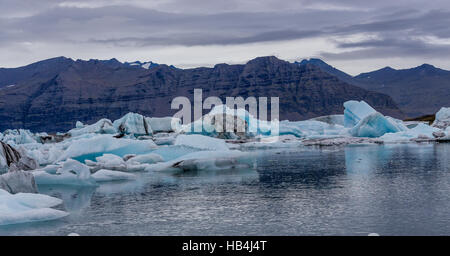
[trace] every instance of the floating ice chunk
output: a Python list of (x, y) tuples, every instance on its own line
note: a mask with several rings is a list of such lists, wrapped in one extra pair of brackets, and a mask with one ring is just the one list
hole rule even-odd
[(401, 124), (396, 122), (393, 118), (388, 118), (377, 112), (370, 114), (365, 117), (356, 124), (350, 131), (351, 135), (355, 137), (379, 137), (387, 133), (394, 133), (407, 130), (405, 126)]
[(163, 160), (163, 158), (159, 155), (154, 153), (150, 153), (148, 154), (138, 155), (127, 160), (126, 164), (143, 164), (148, 163), (146, 164), (151, 164), (164, 161)]
[(278, 128), (278, 121), (271, 122), (259, 120), (244, 109), (231, 109), (224, 105), (220, 105), (214, 107), (211, 111), (200, 119), (193, 122), (187, 125), (182, 126), (182, 131), (187, 134), (199, 134), (227, 139), (248, 138), (258, 135), (266, 135), (268, 136), (272, 134), (272, 129)]
[(38, 165), (46, 165), (51, 164), (57, 161), (60, 156), (64, 153), (64, 145), (60, 143), (56, 144), (48, 144), (40, 145), (39, 147), (35, 148), (30, 148), (27, 150), (27, 154), (31, 157), (37, 161)]
[(393, 143), (396, 142), (408, 142), (414, 139), (418, 139), (419, 137), (426, 138), (424, 137), (431, 138), (429, 139), (434, 138), (433, 133), (440, 131), (438, 128), (429, 126), (429, 125), (423, 123), (419, 123), (417, 126), (411, 129), (407, 129), (407, 130), (395, 133), (387, 133), (379, 138), (385, 142)]
[(152, 134), (152, 130), (145, 117), (139, 114), (134, 113), (130, 112), (121, 118), (113, 122), (113, 126), (114, 126), (116, 130), (123, 134), (144, 135), (148, 135)]
[(56, 174), (51, 174), (43, 170), (35, 171), (33, 173), (37, 184), (59, 184), (63, 185), (86, 186), (95, 186), (97, 185), (95, 181), (92, 177), (88, 166), (84, 165), (77, 161), (72, 159), (69, 159), (63, 163), (62, 167), (58, 168)]
[(152, 138), (156, 145), (173, 145), (178, 134), (176, 133), (157, 133), (153, 135), (153, 138)]
[(29, 172), (21, 171), (13, 171), (0, 176), (0, 188), (12, 194), (21, 193), (19, 192), (26, 193), (38, 193), (38, 191), (33, 174)]
[(297, 122), (284, 121), (280, 122), (279, 129), (279, 135), (293, 135), (297, 137), (306, 137), (320, 135), (343, 135), (348, 134), (348, 129), (347, 129), (340, 125), (329, 124), (324, 122), (312, 120), (305, 121), (295, 121)]
[(12, 145), (16, 145), (32, 143), (37, 143), (36, 136), (28, 130), (20, 129), (16, 129), (12, 130), (8, 129), (3, 134), (3, 136), (2, 141)]
[(85, 158), (97, 154), (97, 156), (101, 155), (105, 153), (109, 153), (121, 156), (128, 154), (139, 154), (149, 152), (157, 146), (153, 141), (149, 140), (142, 140), (127, 139), (123, 138), (119, 139), (115, 138), (111, 135), (95, 135), (94, 137), (81, 139), (72, 141), (68, 144), (68, 148), (64, 152), (58, 159), (58, 161), (62, 161), (69, 158), (74, 158), (81, 161)]
[(183, 172), (187, 171), (210, 170), (221, 170), (239, 168), (251, 168), (253, 164), (249, 153), (235, 150), (228, 150), (224, 151), (202, 151), (191, 153), (170, 161), (149, 165), (145, 170), (147, 171)]
[(75, 127), (79, 129), (84, 128), (84, 124), (80, 121), (77, 121), (75, 126), (77, 126)]
[(68, 133), (73, 137), (74, 137), (89, 133), (108, 134), (115, 134), (117, 131), (114, 127), (112, 123), (109, 119), (102, 119), (91, 125), (84, 125), (80, 122), (78, 121), (76, 125), (76, 128), (69, 131)]
[(94, 173), (92, 176), (97, 182), (105, 182), (110, 181), (125, 180), (129, 180), (136, 179), (136, 176), (132, 174), (124, 172), (102, 169)]
[(175, 143), (175, 145), (181, 145), (196, 148), (203, 150), (220, 150), (224, 151), (229, 150), (229, 149), (224, 140), (209, 137), (201, 135), (180, 135), (176, 138)]
[(11, 194), (4, 190), (0, 189), (0, 225), (6, 225), (30, 222), (43, 221), (58, 219), (67, 216), (68, 213), (50, 208), (58, 205), (63, 202), (59, 199), (45, 195), (26, 193)]
[(120, 170), (126, 170), (127, 166), (123, 158), (113, 154), (104, 154), (101, 156), (96, 158), (96, 162), (92, 164), (97, 167), (99, 169)]
[(447, 129), (445, 128), (450, 127), (450, 107), (446, 108), (447, 107), (443, 107), (436, 113), (436, 117), (434, 122), (433, 122), (432, 126), (435, 127), (442, 129)]
[(375, 109), (374, 109), (364, 101), (359, 101), (361, 102), (351, 100), (344, 103), (344, 126), (347, 127), (353, 127), (360, 121), (368, 116), (377, 112)]
[(153, 133), (166, 132), (176, 132), (180, 130), (181, 128), (181, 121), (179, 118), (171, 117), (160, 117), (162, 118), (154, 117), (146, 117), (146, 119), (151, 128), (153, 132)]

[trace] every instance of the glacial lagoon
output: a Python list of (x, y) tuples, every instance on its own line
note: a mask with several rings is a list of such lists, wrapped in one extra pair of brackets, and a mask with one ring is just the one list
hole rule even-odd
[(39, 185), (40, 193), (63, 199), (63, 204), (55, 208), (71, 213), (67, 217), (50, 221), (0, 226), (0, 235), (67, 235), (73, 232), (82, 235), (358, 235), (365, 236), (370, 233), (385, 235), (450, 235), (450, 144), (423, 143), (425, 144), (408, 144), (362, 145), (348, 145), (344, 147), (301, 147), (289, 149), (258, 150), (253, 168), (188, 172), (176, 175), (151, 172), (139, 172), (137, 180), (103, 183), (97, 187)]

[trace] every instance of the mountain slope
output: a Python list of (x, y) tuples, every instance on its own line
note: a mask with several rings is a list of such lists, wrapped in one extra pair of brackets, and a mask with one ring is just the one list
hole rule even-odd
[[(383, 113), (398, 117), (403, 116), (391, 98), (383, 94), (368, 91), (348, 84), (312, 65), (299, 65), (280, 60), (274, 57), (261, 57), (250, 61), (244, 65), (235, 65), (219, 64), (211, 68), (179, 69), (163, 65), (154, 66), (150, 69), (132, 67), (114, 60), (104, 61), (94, 60), (86, 61), (78, 60), (56, 67), (49, 71), (35, 73), (29, 79), (12, 81), (17, 86), (0, 88), (0, 131), (9, 128), (25, 128), (37, 131), (62, 131), (73, 127), (77, 120), (91, 123), (103, 117), (115, 119), (131, 111), (150, 116), (165, 116), (172, 115), (179, 110), (171, 110), (170, 103), (177, 96), (186, 96), (192, 100), (194, 87), (203, 89), (203, 97), (218, 96), (223, 100), (227, 97), (237, 96), (274, 97), (280, 97), (280, 119), (301, 120), (323, 115), (343, 113), (343, 102), (351, 99), (364, 100)], [(45, 61), (40, 65), (47, 65)]]
[(365, 89), (383, 93), (390, 95), (407, 116), (414, 117), (436, 113), (442, 106), (450, 106), (450, 71), (443, 70), (427, 64), (422, 65), (411, 69), (396, 70), (388, 67), (375, 71), (361, 74), (355, 77), (353, 84), (357, 85)]
[(449, 106), (450, 86), (450, 71), (442, 70), (431, 65), (425, 64), (415, 68), (401, 70), (397, 70), (390, 67), (386, 67), (372, 72), (364, 73), (354, 77), (333, 67), (319, 59), (310, 59), (295, 63), (299, 65), (313, 65), (319, 68), (326, 73), (336, 76), (341, 80), (353, 85), (372, 91), (383, 93), (392, 97), (400, 109), (405, 113), (407, 117), (415, 117), (432, 114), (436, 113), (442, 106)]

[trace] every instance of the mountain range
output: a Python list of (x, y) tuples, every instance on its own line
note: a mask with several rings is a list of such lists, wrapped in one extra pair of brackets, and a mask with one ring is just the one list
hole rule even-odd
[(401, 110), (405, 113), (405, 117), (411, 118), (434, 114), (443, 106), (450, 107), (450, 71), (440, 69), (428, 64), (424, 64), (414, 68), (397, 70), (390, 67), (386, 67), (375, 71), (360, 74), (354, 77), (331, 66), (319, 59), (310, 59), (295, 63), (302, 66), (308, 64), (317, 66), (323, 71), (337, 77), (341, 80), (353, 85), (372, 91), (383, 93), (391, 96)]
[(379, 92), (370, 91), (348, 83), (317, 65), (306, 63), (292, 63), (270, 56), (256, 58), (245, 64), (236, 65), (218, 64), (211, 68), (204, 67), (188, 69), (181, 69), (163, 64), (147, 63), (121, 63), (115, 59), (107, 60), (74, 60), (63, 57), (59, 57), (42, 61), (18, 68), (0, 68), (0, 130), (11, 128), (25, 128), (34, 131), (64, 131), (74, 127), (77, 120), (87, 123), (91, 123), (105, 117), (114, 120), (129, 112), (134, 112), (149, 116), (169, 116), (178, 111), (170, 108), (171, 100), (178, 96), (186, 96), (192, 100), (194, 87), (203, 89), (203, 97), (216, 96), (221, 98), (237, 96), (274, 97), (280, 97), (280, 119), (301, 120), (324, 115), (343, 113), (343, 103), (348, 100), (364, 100), (384, 114), (400, 118), (405, 116), (390, 96)]

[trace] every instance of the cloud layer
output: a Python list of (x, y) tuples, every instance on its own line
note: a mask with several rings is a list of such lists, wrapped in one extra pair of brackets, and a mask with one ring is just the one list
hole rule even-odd
[(450, 64), (446, 62), (450, 55), (450, 3), (446, 1), (419, 1), (409, 0), (391, 1), (323, 0), (284, 1), (272, 0), (223, 0), (157, 0), (149, 1), (127, 0), (66, 1), (48, 0), (0, 0), (0, 66), (19, 66), (41, 59), (62, 55), (74, 58), (109, 58), (116, 57), (123, 61), (148, 60), (186, 67), (214, 64), (218, 62), (240, 63), (259, 55), (275, 55), (290, 60), (311, 57), (319, 57), (352, 74), (387, 65), (403, 67), (429, 62), (448, 68)]

